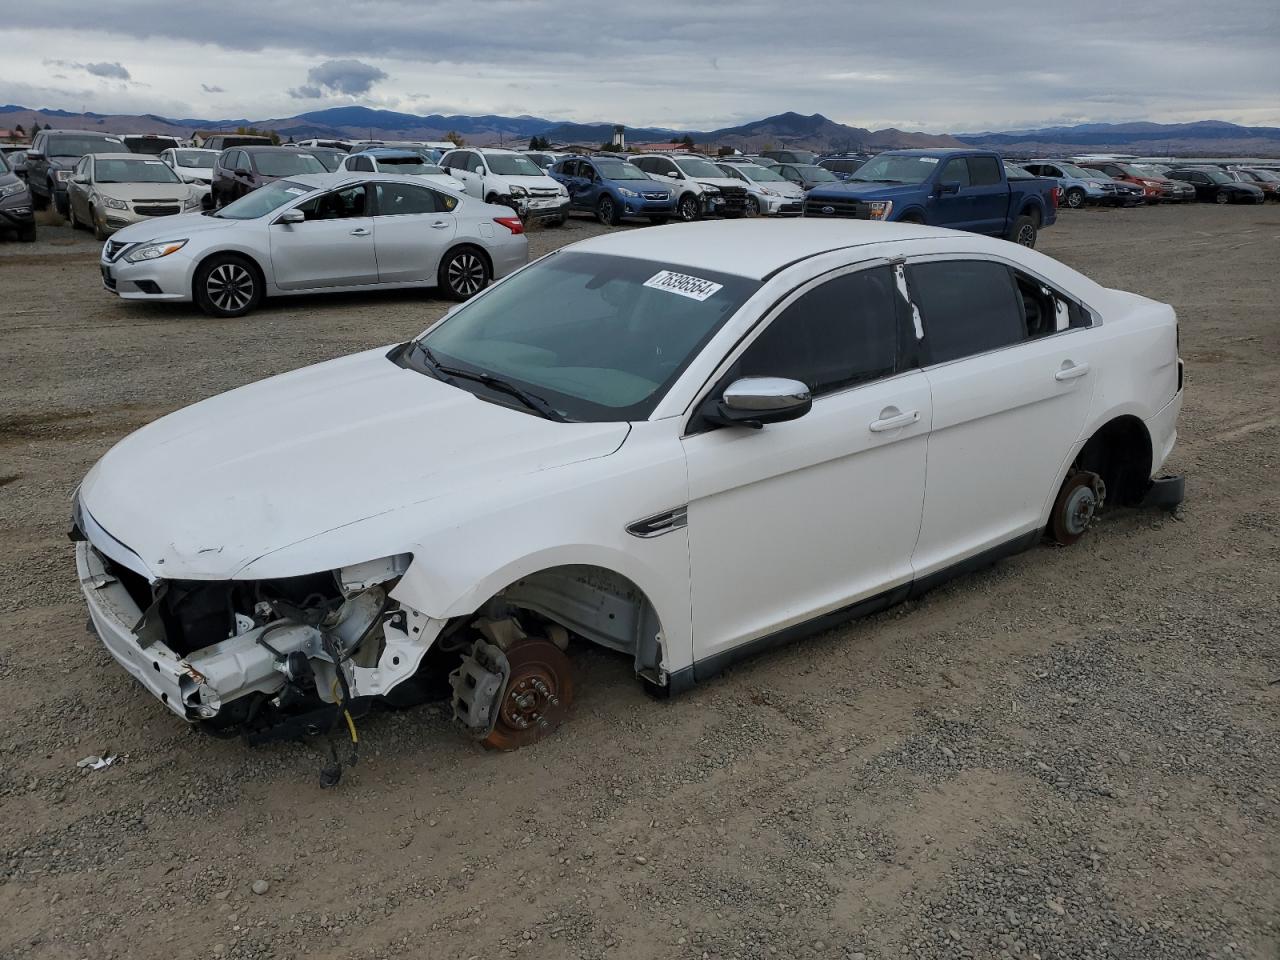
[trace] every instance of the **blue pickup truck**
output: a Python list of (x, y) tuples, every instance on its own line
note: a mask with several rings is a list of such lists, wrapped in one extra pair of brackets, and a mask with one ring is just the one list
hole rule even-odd
[(1009, 181), (999, 154), (987, 151), (960, 149), (921, 149), (883, 152), (865, 163), (846, 182), (813, 188), (807, 195), (804, 210), (805, 217), (838, 217), (919, 223), (1003, 237), (1031, 248), (1035, 245), (1039, 229), (1055, 223), (1058, 192), (1057, 182), (1042, 177)]

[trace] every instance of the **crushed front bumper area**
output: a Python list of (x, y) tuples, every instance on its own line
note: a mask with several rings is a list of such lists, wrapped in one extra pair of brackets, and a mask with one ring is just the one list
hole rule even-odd
[(115, 660), (173, 713), (189, 722), (206, 721), (235, 724), (254, 716), (262, 726), (332, 705), (344, 685), (351, 699), (381, 697), (415, 673), (444, 623), (392, 603), (380, 584), (351, 593), (324, 623), (302, 615), (296, 621), (276, 616), (259, 625), (241, 619), (239, 632), (181, 655), (171, 646), (158, 610), (163, 584), (153, 584), (157, 601), (145, 611), (123, 578), (128, 575), (84, 538), (76, 540), (77, 571), (94, 630)]

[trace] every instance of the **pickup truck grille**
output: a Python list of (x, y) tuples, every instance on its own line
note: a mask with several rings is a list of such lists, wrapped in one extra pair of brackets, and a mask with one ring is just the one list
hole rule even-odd
[(866, 204), (852, 199), (820, 199), (808, 198), (805, 202), (803, 212), (805, 217), (841, 217), (846, 218), (869, 219), (869, 212)]

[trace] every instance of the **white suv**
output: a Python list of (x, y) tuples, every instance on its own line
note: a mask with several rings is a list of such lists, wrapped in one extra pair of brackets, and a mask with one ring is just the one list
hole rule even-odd
[[(1170, 306), (1102, 286), (1046, 256), (1005, 240), (900, 223), (799, 219), (613, 231), (547, 255), (456, 309), (418, 338), (272, 377), (166, 416), (117, 443), (79, 485), (74, 508), (77, 572), (94, 626), (114, 658), (177, 716), (266, 730), (334, 729), (347, 702), (383, 697), (406, 706), (448, 677), (458, 724), (488, 745), (509, 750), (552, 732), (572, 707), (576, 651), (593, 644), (621, 655), (644, 683), (674, 694), (771, 644), (882, 609), (1048, 537), (1065, 545), (1082, 537), (1101, 504), (1178, 503), (1181, 480), (1156, 477), (1174, 445), (1184, 389), (1175, 315)], [(1107, 535), (1140, 536), (1134, 524)]]
[(739, 180), (728, 176), (711, 161), (701, 156), (681, 154), (650, 154), (629, 157), (630, 161), (651, 176), (671, 186), (677, 198), (676, 215), (685, 222), (696, 220), (706, 215), (741, 216), (747, 212), (747, 191)]
[(483, 148), (459, 148), (444, 154), (439, 163), (445, 172), (461, 182), (467, 194), (486, 201), (512, 207), (524, 218), (551, 220), (558, 224), (564, 223), (568, 215), (569, 197), (566, 189), (548, 175), (523, 153), (511, 150)]

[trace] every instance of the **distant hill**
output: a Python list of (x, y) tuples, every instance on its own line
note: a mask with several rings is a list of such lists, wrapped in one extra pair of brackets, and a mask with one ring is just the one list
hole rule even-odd
[[(704, 131), (657, 127), (626, 127), (628, 143), (665, 142), (689, 136), (702, 147), (731, 146), (744, 151), (790, 147), (827, 151), (874, 151), (897, 148), (974, 145), (1018, 155), (1095, 152), (1151, 154), (1280, 156), (1280, 128), (1244, 126), (1213, 120), (1176, 124), (1141, 122), (1117, 124), (1096, 123), (1022, 130), (956, 134), (930, 134), (849, 126), (820, 115), (788, 112), (734, 126)], [(614, 122), (572, 123), (531, 116), (413, 114), (358, 106), (341, 106), (275, 119), (175, 119), (152, 115), (108, 115), (10, 105), (0, 106), (0, 129), (21, 125), (28, 133), (37, 125), (126, 133), (152, 133), (186, 137), (197, 130), (212, 131), (250, 127), (273, 130), (295, 140), (309, 137), (440, 140), (453, 131), (475, 145), (519, 145), (536, 134), (557, 143), (595, 145), (611, 140)]]
[(1140, 122), (1117, 124), (1087, 124), (1015, 131), (957, 135), (957, 139), (967, 144), (1018, 153), (1111, 151), (1137, 154), (1228, 155), (1232, 154), (1271, 156), (1280, 155), (1280, 128), (1243, 126), (1223, 121), (1209, 121), (1174, 124)]

